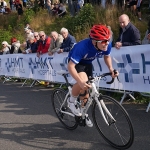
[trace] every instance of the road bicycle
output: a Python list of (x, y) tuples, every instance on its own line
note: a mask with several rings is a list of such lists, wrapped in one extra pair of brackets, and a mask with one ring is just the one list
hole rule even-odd
[[(53, 90), (52, 97), (52, 102), (54, 110), (57, 116), (60, 121), (67, 129), (72, 130), (76, 129), (79, 126), (86, 126), (85, 121), (85, 113), (86, 115), (91, 105), (92, 107), (92, 116), (95, 126), (104, 140), (112, 146), (117, 149), (127, 149), (133, 144), (134, 136), (134, 132), (132, 123), (130, 118), (127, 112), (123, 107), (123, 106), (118, 103), (114, 98), (99, 93), (99, 84), (102, 78), (107, 76), (111, 76), (111, 73), (106, 73), (96, 77), (88, 79), (91, 85), (91, 87), (89, 90), (89, 97), (87, 102), (83, 109), (82, 106), (80, 99), (78, 97), (78, 107), (80, 108), (82, 115), (81, 117), (75, 116), (71, 111), (68, 106), (67, 101), (69, 99), (71, 91), (71, 86), (69, 83), (67, 78), (68, 72), (66, 72), (60, 71), (62, 72), (58, 72), (58, 74), (62, 75), (65, 79), (68, 89), (66, 92), (65, 90), (61, 88), (57, 88)], [(110, 82), (106, 83), (110, 84), (114, 81), (113, 77)]]

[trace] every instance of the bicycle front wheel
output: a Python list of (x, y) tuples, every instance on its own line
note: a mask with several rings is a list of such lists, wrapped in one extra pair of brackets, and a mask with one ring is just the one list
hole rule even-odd
[(114, 120), (111, 118), (109, 116), (106, 112), (104, 108), (103, 107), (103, 111), (107, 121), (108, 121), (109, 125), (106, 124), (106, 123), (100, 114), (100, 111), (98, 106), (96, 103), (95, 101), (92, 114), (93, 116), (93, 120), (99, 132), (106, 142), (107, 142), (112, 146), (115, 148), (120, 149), (125, 149), (129, 148), (132, 144), (134, 139), (134, 133), (132, 123), (130, 118), (128, 114), (124, 108), (114, 99), (108, 96), (102, 95), (99, 99), (100, 101), (103, 100), (104, 104), (115, 120)]
[[(68, 114), (61, 112), (62, 111), (66, 112), (71, 113), (70, 108), (69, 110), (67, 103), (67, 99), (64, 104), (62, 103), (64, 102), (67, 92), (65, 90), (58, 88), (59, 89), (55, 89), (52, 95), (52, 102), (54, 110), (57, 116), (60, 121), (67, 129), (72, 130), (76, 129), (78, 125), (75, 120), (75, 117), (72, 116)], [(66, 97), (69, 98), (69, 97), (70, 96)], [(62, 105), (63, 104), (63, 107)]]

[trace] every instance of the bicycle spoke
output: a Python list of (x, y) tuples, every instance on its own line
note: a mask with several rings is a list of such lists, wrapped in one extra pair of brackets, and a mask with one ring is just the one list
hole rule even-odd
[(52, 98), (53, 102), (53, 106), (56, 114), (58, 118), (61, 122), (67, 129), (74, 130), (76, 127), (77, 129), (78, 124), (76, 122), (74, 117), (68, 114), (67, 113), (67, 112), (70, 113), (70, 109), (68, 109), (67, 100), (64, 104), (64, 100), (66, 96), (66, 92), (64, 90), (60, 89), (56, 89), (53, 93)]
[[(107, 96), (102, 96), (103, 101), (105, 105), (103, 109), (104, 115), (109, 124), (109, 126), (106, 124), (104, 120), (100, 114), (100, 112), (99, 108), (95, 102), (95, 104), (93, 110), (93, 119), (96, 126), (99, 132), (106, 141), (111, 145), (116, 148), (121, 149), (126, 149), (130, 147), (132, 145), (134, 136), (133, 131), (133, 129), (131, 121), (126, 112), (120, 104), (113, 99)], [(108, 110), (111, 114), (110, 116), (106, 110)], [(114, 117), (115, 121), (113, 119)], [(112, 118), (111, 116), (112, 114)]]

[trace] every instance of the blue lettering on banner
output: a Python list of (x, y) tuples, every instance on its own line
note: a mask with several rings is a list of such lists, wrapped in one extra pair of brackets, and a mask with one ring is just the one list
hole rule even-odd
[(148, 77), (144, 77), (143, 75), (144, 84), (146, 84), (146, 80), (150, 85), (150, 79), (148, 75)]
[(51, 74), (52, 76), (56, 76), (56, 70), (38, 70), (38, 73), (41, 75)]
[(25, 69), (21, 68), (12, 68), (12, 72), (17, 73), (17, 72), (24, 73), (25, 73)]
[(146, 72), (146, 65), (150, 65), (150, 61), (145, 61), (145, 57), (143, 53), (141, 55), (142, 59), (143, 69), (143, 74), (147, 73)]
[[(132, 63), (132, 62), (131, 58), (129, 54), (124, 54), (122, 55), (123, 63), (117, 63), (118, 68), (120, 68), (119, 74), (120, 73), (124, 73), (125, 81), (125, 82), (129, 82), (133, 83), (133, 74), (140, 74), (140, 67), (139, 63)], [(128, 67), (132, 68), (131, 69), (127, 71), (126, 68)]]
[(10, 72), (10, 69), (13, 68), (20, 67), (18, 68), (23, 68), (23, 58), (7, 58), (7, 62), (5, 63), (5, 67), (6, 67), (8, 72)]
[[(53, 66), (51, 62), (51, 59), (52, 61), (53, 57), (46, 57), (44, 60), (42, 57), (40, 58), (35, 57), (34, 59), (30, 58), (29, 59), (29, 63), (28, 61), (29, 67), (31, 70), (31, 71), (33, 75), (35, 71), (37, 68), (38, 73), (41, 75), (50, 74), (54, 76), (56, 76), (56, 74), (54, 70), (53, 71)], [(52, 72), (51, 70), (52, 68)]]

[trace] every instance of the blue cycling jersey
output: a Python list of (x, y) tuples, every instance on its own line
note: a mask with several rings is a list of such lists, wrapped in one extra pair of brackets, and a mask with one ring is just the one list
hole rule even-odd
[(78, 62), (86, 64), (92, 63), (93, 60), (98, 57), (102, 57), (102, 55), (108, 55), (110, 54), (112, 45), (111, 42), (110, 42), (108, 46), (107, 51), (101, 51), (96, 49), (93, 45), (91, 39), (87, 38), (89, 39), (85, 39), (81, 41), (74, 45), (74, 46), (71, 50), (68, 56), (72, 61), (73, 62), (76, 64), (80, 63)]

